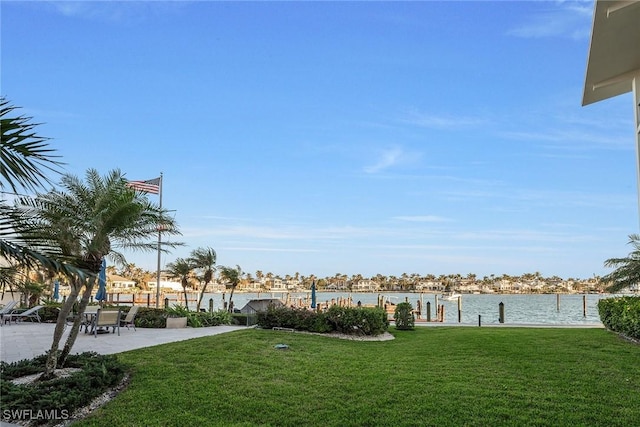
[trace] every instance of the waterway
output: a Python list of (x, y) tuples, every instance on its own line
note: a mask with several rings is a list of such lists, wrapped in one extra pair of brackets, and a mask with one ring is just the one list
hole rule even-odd
[[(601, 324), (596, 305), (600, 299), (613, 297), (617, 295), (606, 294), (462, 294), (460, 302), (460, 322), (458, 322), (458, 301), (445, 301), (436, 294), (424, 293), (359, 293), (337, 292), (318, 292), (315, 297), (318, 304), (350, 300), (354, 306), (359, 302), (364, 305), (376, 305), (379, 299), (394, 304), (407, 301), (415, 308), (421, 301), (422, 311), (421, 319), (426, 319), (427, 302), (431, 310), (431, 319), (436, 320), (436, 305), (444, 305), (444, 323), (454, 323), (477, 324), (480, 316), (482, 324), (499, 324), (500, 303), (504, 305), (504, 324), (541, 324), (580, 325)], [(234, 293), (233, 298), (235, 308), (242, 308), (250, 299), (276, 298), (294, 304), (309, 305), (311, 292), (293, 293), (278, 293), (262, 292), (260, 293)], [(221, 309), (229, 299), (229, 293), (206, 293), (203, 300), (203, 308), (209, 308), (209, 302), (212, 298), (214, 310)], [(177, 295), (176, 300), (170, 299), (171, 306), (177, 302)], [(195, 303), (190, 302), (190, 306), (195, 307)]]

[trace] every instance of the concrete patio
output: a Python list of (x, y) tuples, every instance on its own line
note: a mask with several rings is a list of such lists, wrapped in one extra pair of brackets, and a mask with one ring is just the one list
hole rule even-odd
[[(83, 330), (79, 333), (73, 348), (73, 353), (92, 351), (102, 354), (111, 354), (178, 341), (235, 331), (247, 328), (242, 326), (231, 326), (225, 325), (212, 327), (168, 329), (155, 329), (139, 328), (135, 331), (126, 327), (120, 328), (120, 336), (116, 333), (100, 334), (96, 337), (90, 334), (85, 334)], [(25, 359), (31, 359), (36, 356), (41, 355), (50, 349), (55, 325), (51, 323), (42, 323), (20, 322), (19, 323), (5, 324), (0, 329), (0, 360), (8, 363)], [(64, 345), (70, 326), (65, 331), (60, 346)]]

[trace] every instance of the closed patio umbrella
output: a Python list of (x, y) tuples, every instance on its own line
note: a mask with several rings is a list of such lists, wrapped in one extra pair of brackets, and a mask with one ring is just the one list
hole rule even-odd
[(104, 301), (107, 299), (106, 288), (106, 261), (104, 258), (102, 262), (102, 267), (98, 276), (98, 289), (95, 298), (98, 301)]
[(311, 308), (316, 308), (316, 289), (315, 280), (312, 281), (311, 290)]
[(54, 290), (53, 295), (52, 297), (54, 301), (57, 301), (59, 298), (59, 282), (60, 281), (56, 280), (54, 282)]

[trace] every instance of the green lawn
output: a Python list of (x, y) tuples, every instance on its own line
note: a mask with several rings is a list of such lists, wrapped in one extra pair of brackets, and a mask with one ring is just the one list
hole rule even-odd
[[(112, 401), (78, 426), (400, 426), (494, 426), (498, 425), (575, 426), (623, 426), (640, 425), (640, 347), (601, 329), (453, 328), (440, 327), (394, 332), (396, 340), (384, 342), (347, 341), (318, 336), (252, 329), (123, 353), (120, 359), (132, 364), (133, 376), (130, 386)], [(280, 343), (289, 344), (290, 350), (278, 350), (273, 347)]]

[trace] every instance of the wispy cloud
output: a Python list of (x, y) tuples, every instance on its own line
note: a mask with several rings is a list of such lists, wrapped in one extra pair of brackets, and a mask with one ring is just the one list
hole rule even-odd
[(510, 197), (523, 202), (530, 206), (559, 208), (561, 207), (596, 208), (604, 206), (611, 210), (618, 209), (625, 209), (633, 205), (635, 198), (635, 193), (622, 194), (608, 193), (599, 193), (572, 191), (533, 190), (524, 189), (519, 191), (513, 191)]
[(448, 222), (452, 220), (447, 218), (431, 215), (423, 215), (421, 216), (397, 216), (392, 218), (395, 220), (413, 222), (428, 222), (432, 223), (437, 222)]
[(633, 150), (634, 148), (627, 136), (605, 135), (583, 130), (567, 129), (548, 129), (550, 130), (532, 131), (512, 131), (499, 133), (502, 137), (514, 140), (523, 140), (538, 141), (548, 148), (568, 150), (582, 151), (598, 149), (617, 150)]
[(251, 225), (221, 225), (221, 226), (190, 228), (183, 229), (183, 237), (223, 236), (227, 237), (248, 238), (259, 240), (310, 240), (314, 241), (323, 240), (349, 239), (374, 235), (380, 235), (388, 233), (384, 229), (350, 226), (350, 225), (326, 227), (315, 227), (280, 225), (269, 226)]
[(163, 14), (167, 12), (174, 12), (178, 8), (182, 8), (187, 2), (178, 1), (168, 2), (152, 0), (142, 1), (115, 1), (93, 0), (87, 0), (83, 1), (54, 1), (47, 3), (58, 13), (71, 18), (77, 18), (88, 19), (112, 22), (117, 22), (143, 19), (150, 14), (153, 15)]
[(412, 111), (408, 113), (402, 118), (399, 121), (403, 123), (425, 128), (445, 130), (456, 130), (462, 128), (474, 127), (486, 123), (486, 119), (480, 117), (468, 116), (458, 116), (438, 114), (434, 114), (423, 112)]
[(308, 249), (296, 247), (297, 248), (284, 248), (262, 247), (243, 247), (225, 246), (224, 249), (230, 251), (253, 252), (287, 252), (298, 253), (303, 252), (307, 253), (322, 252), (317, 249)]
[(560, 37), (570, 38), (578, 40), (589, 37), (591, 26), (591, 18), (593, 11), (592, 1), (560, 1), (553, 3), (548, 3), (550, 7), (543, 12), (531, 16), (527, 22), (520, 23), (515, 27), (509, 30), (507, 34), (518, 37), (527, 38), (537, 38)]
[(378, 157), (374, 163), (368, 166), (364, 167), (364, 172), (371, 174), (377, 173), (395, 166), (401, 162), (405, 156), (404, 151), (398, 147), (394, 147), (394, 148), (382, 150), (379, 154)]
[[(569, 233), (544, 231), (529, 229), (495, 229), (491, 230), (487, 230), (457, 233), (456, 238), (466, 241), (470, 241), (474, 240), (486, 242), (497, 241), (510, 241), (517, 242), (521, 246), (528, 246), (530, 242), (561, 243), (574, 242), (572, 243), (593, 241), (594, 237), (589, 235), (571, 234)], [(549, 247), (544, 250), (551, 250), (553, 247)]]

